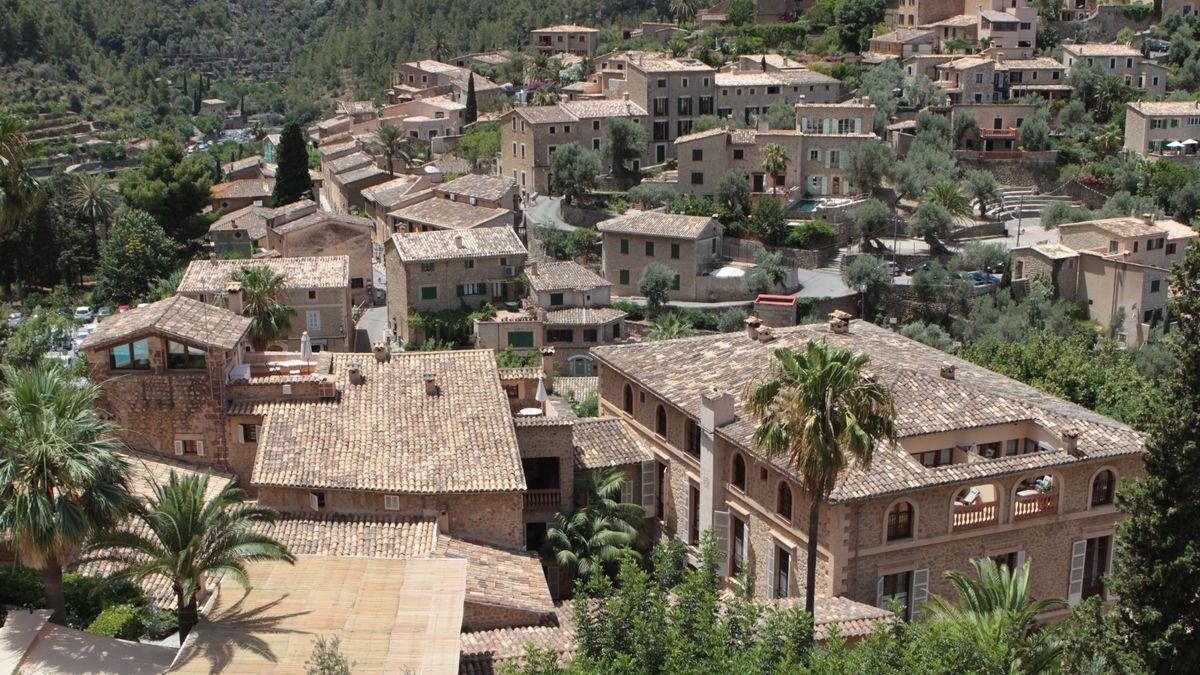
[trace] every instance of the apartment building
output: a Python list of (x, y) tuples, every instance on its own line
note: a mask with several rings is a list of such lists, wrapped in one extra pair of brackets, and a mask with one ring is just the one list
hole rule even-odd
[(380, 123), (399, 127), (407, 137), (424, 140), (434, 144), (436, 139), (452, 136), (462, 135), (465, 122), (464, 115), (466, 105), (447, 96), (432, 96), (424, 98), (415, 99), (385, 106), (381, 112)]
[(934, 66), (935, 74), (934, 83), (946, 94), (951, 105), (958, 105), (966, 103), (987, 103), (993, 101), (996, 62), (990, 58), (975, 56), (968, 56), (951, 60)]
[(424, 342), (427, 337), (420, 327), (412, 328), (408, 321), (410, 313), (477, 308), (485, 303), (499, 304), (518, 300), (516, 277), (521, 271), (527, 256), (525, 247), (511, 227), (485, 227), (465, 230), (445, 230), (394, 234), (385, 248), (384, 260), (387, 278), (389, 329), (403, 343)]
[(807, 103), (796, 105), (797, 128), (801, 133), (801, 152), (798, 163), (804, 193), (811, 195), (850, 195), (858, 193), (858, 188), (850, 183), (844, 172), (848, 162), (848, 155), (853, 145), (880, 140), (873, 131), (874, 117), (874, 106), (865, 101), (853, 99), (845, 102), (824, 104)]
[(704, 275), (712, 269), (721, 254), (722, 226), (715, 218), (670, 214), (659, 212), (643, 212), (623, 215), (600, 222), (597, 226), (602, 235), (602, 274), (619, 296), (637, 296), (647, 265), (656, 262), (666, 266), (676, 273), (675, 281), (669, 295), (672, 300), (707, 301), (714, 280)]
[(1052, 285), (1060, 296), (1086, 305), (1089, 317), (1106, 328), (1114, 330), (1120, 340), (1131, 345), (1144, 343), (1152, 328), (1162, 326), (1171, 321), (1171, 317), (1165, 314), (1165, 303), (1169, 294), (1168, 278), (1171, 265), (1182, 259), (1188, 246), (1195, 245), (1198, 235), (1193, 229), (1174, 220), (1132, 216), (1089, 221), (1061, 225), (1058, 241), (1041, 242), (1014, 250), (1013, 281), (1024, 283), (1037, 278)]
[(571, 25), (555, 25), (531, 31), (531, 45), (537, 53), (550, 55), (567, 54), (584, 57), (589, 57), (595, 54), (599, 45), (599, 30), (585, 26)]
[[(694, 548), (703, 532), (713, 529), (725, 557), (720, 573), (728, 579), (744, 571), (753, 579), (757, 598), (803, 597), (806, 591), (806, 550), (812, 536), (817, 540), (816, 596), (882, 607), (897, 602), (903, 618), (910, 618), (931, 595), (954, 595), (946, 571), (970, 572), (969, 561), (986, 556), (1012, 566), (1030, 564), (1029, 593), (1035, 597), (1065, 597), (1072, 606), (1093, 595), (1109, 596), (1102, 579), (1112, 565), (1114, 528), (1122, 516), (1113, 504), (1116, 486), (1142, 472), (1143, 438), (1128, 426), (869, 323), (850, 322), (839, 313), (829, 324), (767, 329), (748, 319), (746, 332), (596, 348), (602, 414), (617, 416), (651, 449), (655, 463), (644, 467), (642, 500), (658, 536), (677, 538)], [(801, 349), (813, 339), (871, 357), (866, 372), (893, 392), (896, 412), (896, 440), (877, 445), (870, 466), (852, 465), (840, 473), (830, 497), (820, 504), (821, 530), (808, 529), (809, 504), (798, 475), (783, 458), (766, 458), (752, 438), (760, 422), (745, 409), (745, 391), (772, 372), (775, 349)]]
[(1126, 112), (1124, 147), (1126, 151), (1151, 159), (1170, 158), (1175, 161), (1194, 161), (1200, 148), (1200, 101), (1135, 101), (1127, 103)]
[(489, 102), (502, 93), (500, 85), (483, 76), (474, 73), (468, 68), (428, 59), (401, 64), (401, 68), (392, 74), (392, 87), (387, 91), (389, 104), (396, 104), (404, 100), (442, 96), (446, 96), (459, 103), (465, 104), (469, 81), (473, 77), (477, 103), (481, 105)]
[(1095, 68), (1102, 74), (1119, 76), (1127, 84), (1142, 90), (1150, 92), (1161, 98), (1165, 95), (1169, 72), (1166, 68), (1144, 58), (1139, 50), (1128, 45), (1112, 43), (1086, 43), (1082, 44), (1063, 44), (1062, 61), (1069, 71), (1074, 65), (1084, 65)]
[(374, 242), (381, 253), (383, 244), (395, 233), (389, 214), (395, 210), (430, 197), (434, 183), (431, 176), (423, 173), (398, 175), (391, 180), (363, 190), (361, 194), (364, 202), (364, 209), (375, 225), (375, 237)]
[(189, 298), (216, 305), (224, 305), (237, 313), (241, 312), (241, 287), (233, 279), (234, 272), (245, 268), (263, 266), (284, 277), (284, 304), (295, 310), (286, 335), (275, 344), (268, 345), (276, 350), (298, 350), (303, 333), (308, 333), (314, 351), (351, 351), (354, 346), (354, 325), (351, 319), (350, 257), (344, 255), (320, 257), (265, 258), (249, 260), (203, 260), (190, 262), (176, 292)]
[[(645, 108), (629, 99), (568, 101), (549, 106), (518, 106), (504, 113), (500, 118), (501, 144), (498, 165), (500, 175), (510, 177), (522, 192), (547, 192), (551, 186), (550, 157), (558, 147), (571, 143), (598, 152), (606, 139), (609, 120), (617, 118), (627, 119), (642, 126), (649, 132), (649, 121)], [(635, 169), (642, 165), (644, 159), (635, 161)]]

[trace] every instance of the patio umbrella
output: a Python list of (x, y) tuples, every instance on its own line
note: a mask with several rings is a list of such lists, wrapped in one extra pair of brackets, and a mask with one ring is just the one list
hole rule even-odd
[(308, 332), (306, 331), (302, 332), (300, 351), (301, 359), (308, 360), (312, 358), (313, 354), (312, 350), (311, 339)]
[(1195, 139), (1189, 139), (1191, 138), (1184, 140), (1182, 143), (1185, 145), (1196, 145), (1200, 144), (1200, 141), (1199, 141)]
[(1167, 148), (1177, 149), (1181, 149), (1185, 147), (1185, 144), (1179, 141), (1172, 141), (1167, 144)]
[(546, 402), (549, 397), (545, 387), (544, 376), (540, 375), (538, 379), (538, 387), (534, 399), (540, 403), (544, 411)]

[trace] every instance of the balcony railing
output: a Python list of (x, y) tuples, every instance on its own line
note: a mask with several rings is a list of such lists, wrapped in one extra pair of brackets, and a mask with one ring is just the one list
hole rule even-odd
[(1014, 520), (1036, 517), (1057, 512), (1057, 492), (1052, 492), (1026, 496), (1018, 496), (1015, 501), (1014, 510)]
[(1018, 128), (1002, 128), (1000, 129), (981, 129), (979, 133), (982, 138), (1017, 138), (1019, 133)]
[(967, 506), (955, 506), (953, 517), (953, 531), (961, 531), (990, 526), (998, 523), (998, 502), (986, 502)]
[(524, 494), (524, 507), (528, 509), (553, 508), (557, 508), (561, 502), (561, 491), (558, 487), (548, 489), (533, 489), (527, 490)]

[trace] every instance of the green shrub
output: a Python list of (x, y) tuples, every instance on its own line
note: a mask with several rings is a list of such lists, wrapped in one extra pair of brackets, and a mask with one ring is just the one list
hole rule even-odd
[(178, 618), (175, 612), (151, 606), (145, 606), (141, 611), (139, 617), (143, 625), (145, 634), (152, 640), (162, 640), (178, 630)]
[(21, 566), (0, 566), (0, 604), (4, 604), (22, 607), (30, 606), (37, 607), (43, 606), (45, 601), (41, 576), (36, 570)]
[(64, 574), (63, 584), (69, 626), (82, 629), (90, 625), (101, 613), (103, 609), (119, 605), (141, 605), (145, 603), (144, 595), (139, 587), (127, 581), (119, 581), (105, 585), (103, 577), (87, 576), (75, 573)]
[(128, 640), (137, 640), (145, 631), (141, 618), (141, 609), (128, 604), (118, 604), (104, 609), (86, 629), (88, 633)]
[(645, 306), (631, 301), (623, 300), (619, 300), (612, 303), (614, 308), (627, 313), (629, 320), (642, 320), (645, 316)]

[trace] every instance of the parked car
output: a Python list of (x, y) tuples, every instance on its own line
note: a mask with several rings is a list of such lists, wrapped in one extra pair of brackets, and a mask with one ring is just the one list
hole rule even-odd
[(889, 268), (893, 276), (896, 277), (901, 276), (903, 272), (902, 268), (896, 263), (893, 261), (889, 261), (885, 263)]
[(74, 318), (77, 320), (87, 322), (93, 320), (94, 314), (92, 308), (85, 306), (80, 306), (75, 309), (74, 314)]
[(924, 262), (906, 269), (905, 272), (908, 275), (912, 275), (919, 271), (929, 271), (931, 268), (931, 262)]
[(118, 313), (124, 313), (130, 310), (132, 308), (128, 305), (120, 305), (117, 309)]
[(19, 312), (15, 312), (10, 314), (7, 318), (8, 324), (11, 327), (15, 327), (19, 325), (25, 321), (25, 315)]
[(82, 328), (75, 332), (74, 341), (76, 345), (80, 343), (85, 339), (91, 334), (92, 330), (87, 328)]
[(143, 308), (148, 306), (150, 304), (148, 303), (139, 303), (137, 306), (138, 309)]
[(105, 306), (100, 308), (97, 312), (97, 317), (101, 319), (105, 318), (113, 314), (113, 308)]

